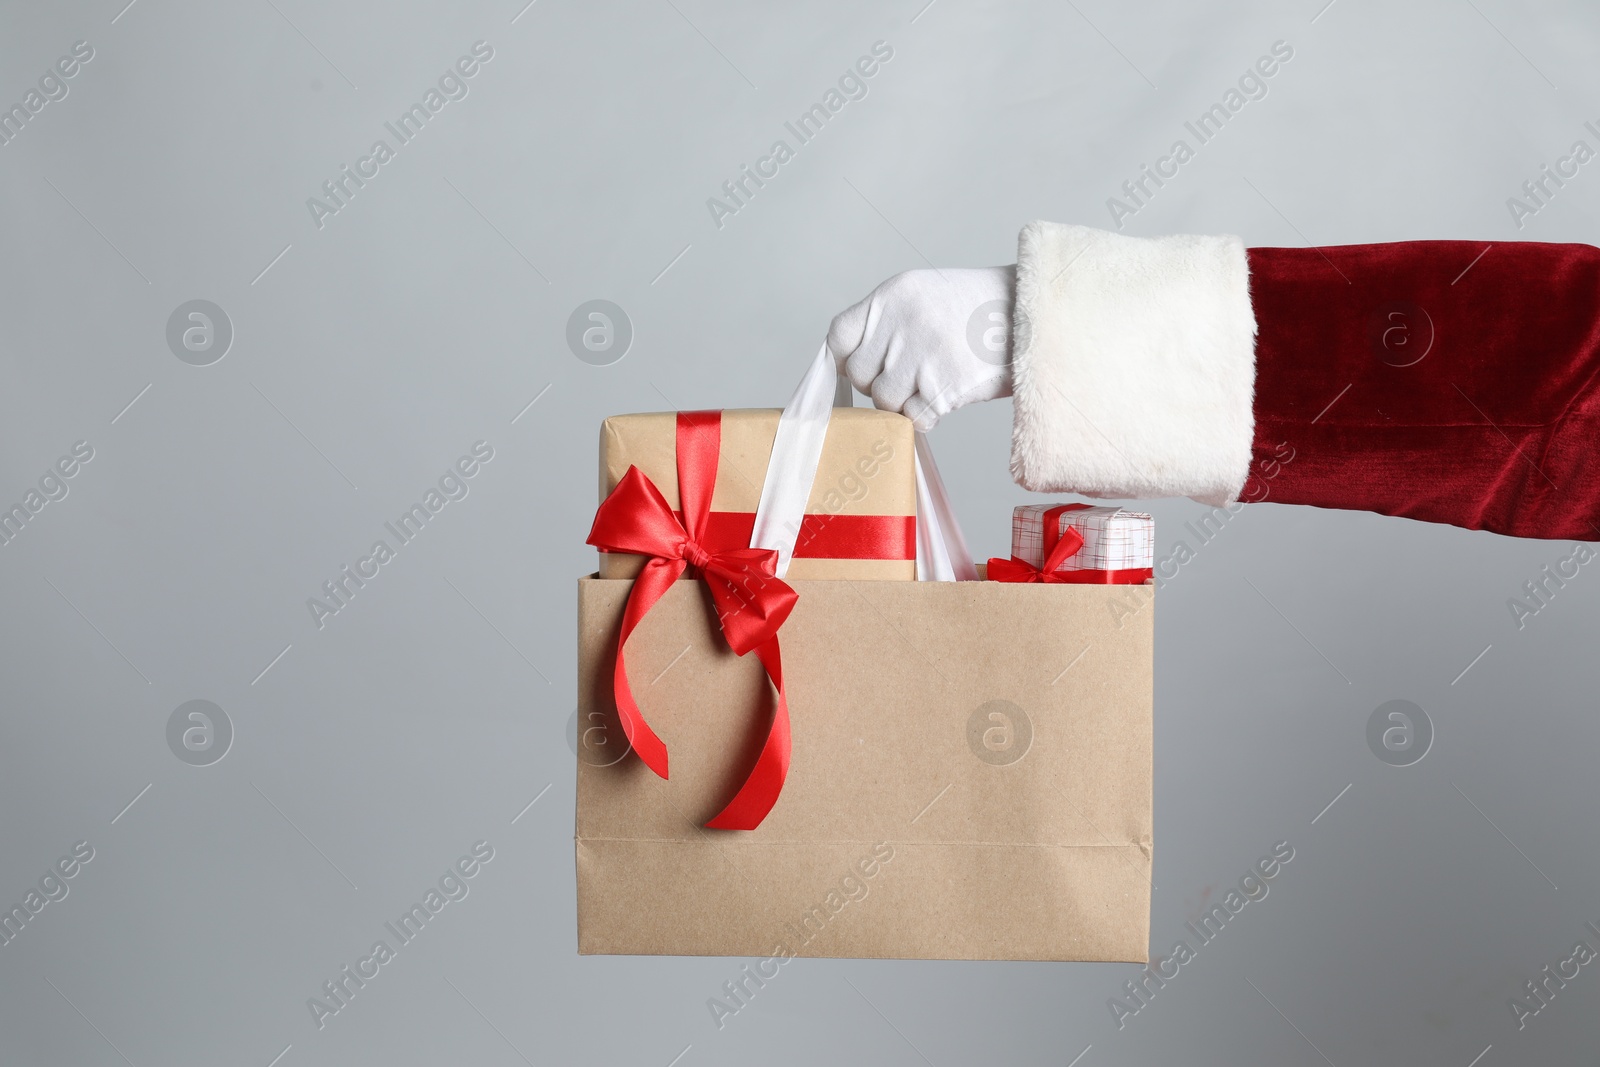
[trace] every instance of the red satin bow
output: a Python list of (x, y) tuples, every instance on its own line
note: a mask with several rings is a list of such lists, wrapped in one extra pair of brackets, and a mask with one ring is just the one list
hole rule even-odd
[(1045, 511), (1042, 516), (1045, 558), (1043, 567), (1036, 567), (1027, 561), (1013, 555), (1010, 559), (992, 558), (987, 563), (988, 580), (1017, 583), (1070, 584), (1138, 584), (1152, 578), (1152, 568), (1060, 571), (1059, 567), (1083, 547), (1084, 540), (1077, 528), (1069, 527), (1062, 533), (1059, 517), (1066, 512), (1087, 509), (1090, 505), (1080, 503), (1055, 506)]
[(682, 523), (649, 478), (632, 466), (599, 508), (587, 543), (602, 550), (650, 556), (634, 583), (623, 616), (614, 670), (614, 692), (621, 725), (631, 746), (650, 769), (664, 779), (668, 778), (668, 749), (644, 719), (628, 683), (623, 650), (634, 628), (690, 565), (709, 588), (726, 641), (738, 656), (753, 650), (776, 689), (777, 699), (770, 731), (755, 764), (734, 798), (707, 826), (720, 829), (755, 829), (771, 809), (783, 787), (790, 761), (791, 737), (777, 633), (798, 599), (793, 589), (775, 577), (776, 550), (743, 548), (708, 551), (703, 546), (719, 459), (721, 412), (701, 411), (677, 414), (676, 445)]

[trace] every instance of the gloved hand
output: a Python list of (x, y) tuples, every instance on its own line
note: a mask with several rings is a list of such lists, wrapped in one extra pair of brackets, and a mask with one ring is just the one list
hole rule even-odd
[(910, 416), (917, 430), (927, 432), (947, 413), (970, 402), (1012, 395), (1011, 330), (1017, 268), (1010, 266), (968, 269), (919, 269), (898, 274), (878, 286), (867, 298), (833, 318), (826, 342), (844, 374), (859, 391), (871, 397), (876, 407)]

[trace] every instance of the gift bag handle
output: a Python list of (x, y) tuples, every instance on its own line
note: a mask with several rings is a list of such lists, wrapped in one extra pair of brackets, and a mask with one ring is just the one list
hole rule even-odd
[[(831, 408), (853, 406), (853, 394), (848, 380), (839, 372), (834, 358), (825, 342), (780, 417), (752, 534), (751, 547), (777, 550), (777, 577), (785, 577), (820, 461)], [(917, 580), (976, 580), (977, 573), (924, 433), (915, 433), (915, 470), (917, 494)]]

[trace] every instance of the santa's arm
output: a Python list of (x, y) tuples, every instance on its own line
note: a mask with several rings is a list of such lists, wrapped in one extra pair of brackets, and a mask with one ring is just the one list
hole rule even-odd
[(1079, 226), (1033, 223), (1024, 229), (1019, 247), (1012, 361), (1015, 408), (1012, 472), (1029, 489), (1117, 498), (1189, 496), (1210, 504), (1262, 500), (1379, 512), (1526, 537), (1600, 539), (1600, 251), (1590, 246), (1522, 243), (1420, 242), (1302, 249), (1248, 248), (1227, 235), (1133, 238)]

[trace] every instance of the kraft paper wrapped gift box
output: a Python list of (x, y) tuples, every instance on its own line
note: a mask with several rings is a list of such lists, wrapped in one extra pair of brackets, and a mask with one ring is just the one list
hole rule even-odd
[[(912, 422), (899, 414), (866, 408), (839, 408), (831, 413), (822, 454), (787, 577), (797, 578), (914, 580), (916, 495)], [(711, 504), (711, 535), (725, 547), (748, 543), (780, 417), (777, 408), (722, 411), (717, 473)], [(600, 496), (604, 500), (631, 466), (636, 466), (657, 487), (674, 511), (679, 509), (675, 438), (676, 412), (618, 415), (604, 420), (600, 437)], [(599, 570), (601, 578), (632, 578), (644, 563), (641, 555), (601, 552)]]
[(591, 577), (578, 580), (578, 689), (580, 734), (576, 830), (579, 951), (593, 953), (1147, 962), (1152, 856), (1152, 729), (1153, 601), (1134, 614), (1109, 610), (1127, 592), (1117, 586), (794, 580), (799, 601), (779, 634), (794, 738), (792, 766), (777, 804), (755, 831), (712, 831), (701, 827), (737, 790), (766, 733), (774, 696), (758, 663), (727, 650), (702, 582), (676, 581), (634, 632), (626, 650), (635, 693), (651, 724), (671, 748), (671, 779), (658, 779), (628, 751), (614, 712), (612, 673), (619, 622), (632, 582)]

